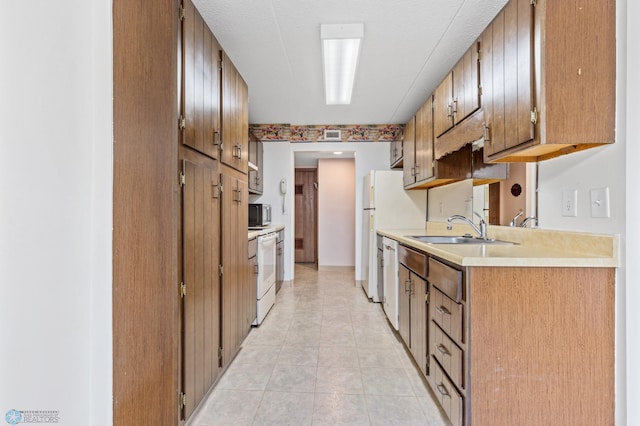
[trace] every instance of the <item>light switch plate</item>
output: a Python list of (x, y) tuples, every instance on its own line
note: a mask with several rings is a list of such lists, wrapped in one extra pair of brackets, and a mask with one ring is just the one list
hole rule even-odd
[(591, 217), (596, 218), (609, 218), (610, 214), (609, 187), (607, 187), (601, 188), (591, 189), (590, 192)]
[(568, 189), (562, 191), (562, 200), (561, 204), (562, 216), (569, 217), (577, 217), (577, 201), (578, 197), (577, 190), (573, 189)]

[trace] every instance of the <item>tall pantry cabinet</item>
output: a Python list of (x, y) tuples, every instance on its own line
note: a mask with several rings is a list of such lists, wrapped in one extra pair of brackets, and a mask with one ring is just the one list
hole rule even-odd
[(113, 425), (142, 424), (175, 425), (184, 423), (233, 357), (249, 331), (253, 302), (247, 253), (247, 149), (248, 131), (247, 86), (190, 0), (161, 0), (150, 14), (147, 4), (141, 0), (113, 0), (114, 62), (113, 337)]

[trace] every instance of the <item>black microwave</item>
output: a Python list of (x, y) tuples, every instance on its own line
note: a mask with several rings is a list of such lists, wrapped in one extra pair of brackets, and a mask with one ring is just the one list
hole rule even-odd
[(271, 222), (271, 204), (248, 204), (249, 211), (248, 212), (249, 222), (248, 226), (251, 228), (259, 228), (268, 226)]

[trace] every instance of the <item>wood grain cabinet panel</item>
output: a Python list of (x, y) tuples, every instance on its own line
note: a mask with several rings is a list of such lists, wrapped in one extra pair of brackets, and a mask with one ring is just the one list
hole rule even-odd
[(463, 373), (464, 351), (456, 345), (442, 329), (433, 322), (431, 324), (431, 333), (433, 336), (433, 344), (431, 348), (431, 352), (442, 367), (447, 373), (453, 383), (460, 389), (464, 389), (464, 375)]
[(410, 344), (410, 302), (411, 280), (410, 278), (411, 272), (406, 266), (399, 264), (398, 274), (398, 317), (399, 333), (408, 348)]
[(403, 168), (403, 144), (402, 140), (395, 140), (390, 143), (390, 168)]
[(182, 233), (183, 273), (182, 282), (185, 289), (182, 293), (182, 364), (183, 392), (188, 396), (184, 410), (184, 417), (188, 418), (214, 382), (219, 372), (218, 362), (220, 302), (219, 295), (219, 279), (218, 275), (220, 230), (219, 199), (217, 195), (219, 175), (214, 167), (183, 161), (184, 184), (182, 188)]
[(431, 283), (431, 294), (433, 306), (432, 320), (440, 326), (453, 340), (459, 344), (464, 344), (463, 334), (464, 310), (462, 304), (456, 303), (438, 289), (435, 284)]
[[(178, 1), (171, 0), (154, 3), (152, 14), (148, 2), (141, 0), (114, 0), (112, 6), (113, 24), (113, 266), (112, 308), (113, 312), (113, 425), (176, 425), (179, 421), (178, 389), (180, 385), (179, 356), (179, 295), (178, 248), (181, 242), (176, 231), (179, 225), (178, 177), (179, 173), (178, 147), (179, 88), (178, 83), (179, 64), (178, 45), (180, 27), (178, 15)], [(153, 71), (153, 78), (149, 78), (149, 70)]]
[(443, 370), (438, 363), (434, 363), (434, 392), (438, 401), (449, 419), (454, 426), (463, 426), (465, 417), (464, 404), (464, 398), (460, 395)]
[(435, 155), (437, 142), (434, 138), (434, 96), (429, 96), (417, 113), (405, 126), (403, 156), (404, 185), (406, 189), (423, 189), (438, 186), (472, 177), (471, 148), (465, 148), (440, 159), (436, 159)]
[(405, 125), (403, 133), (403, 182), (405, 187), (411, 186), (416, 182), (415, 161), (416, 142), (415, 141), (416, 132), (415, 128), (416, 122), (416, 117), (413, 115)]
[(614, 322), (615, 268), (513, 268), (473, 267), (468, 270), (469, 301), (468, 320), (470, 349), (467, 358), (470, 399), (466, 406), (469, 411), (469, 424), (476, 426), (539, 425), (559, 424), (566, 425), (614, 425), (614, 367), (615, 329)]
[(615, 268), (489, 267), (461, 268), (466, 296), (459, 305), (438, 289), (436, 284), (430, 282), (430, 351), (432, 355), (427, 380), (452, 423), (456, 425), (491, 426), (558, 424), (569, 425), (614, 425), (614, 318)]
[(222, 51), (222, 102), (222, 112), (221, 116), (222, 124), (222, 137), (220, 145), (222, 163), (227, 165), (245, 174), (248, 173), (248, 91), (246, 83), (224, 51)]
[(182, 22), (182, 83), (183, 87), (182, 114), (183, 123), (179, 124), (182, 130), (182, 143), (200, 152), (213, 158), (217, 158), (220, 133), (220, 82), (219, 65), (221, 48), (200, 14), (191, 1), (185, 0), (183, 5), (185, 18)]
[(440, 136), (453, 126), (453, 73), (449, 72), (438, 86), (433, 95), (433, 123), (434, 133), (436, 137)]
[(615, 80), (616, 76), (615, 39), (615, 0), (570, 2), (511, 0), (482, 34), (481, 66), (482, 100), (485, 117), (485, 161), (514, 162), (539, 161), (580, 150), (615, 142)]
[(421, 182), (429, 180), (435, 177), (434, 172), (434, 150), (433, 111), (432, 98), (430, 95), (421, 107), (416, 114), (415, 139), (415, 164), (416, 182)]
[(404, 342), (423, 374), (427, 375), (428, 353), (428, 297), (429, 287), (425, 278), (419, 274), (426, 275), (427, 259), (426, 255), (401, 245), (398, 249), (399, 271), (399, 304), (398, 308), (399, 322), (399, 332)]
[(248, 192), (246, 181), (238, 178), (232, 174), (222, 172), (222, 179), (221, 235), (222, 241), (221, 264), (222, 269), (221, 288), (221, 327), (222, 367), (226, 367), (234, 356), (241, 343), (249, 332), (251, 322), (249, 318), (251, 310), (250, 303), (256, 304), (255, 289), (250, 300), (248, 288), (251, 278), (249, 274), (250, 268), (247, 255), (248, 251), (248, 244), (246, 231), (248, 220), (248, 208), (247, 204)]
[(263, 182), (263, 143), (250, 131), (248, 137), (249, 137), (248, 148), (249, 154), (248, 161), (257, 167), (258, 170), (249, 170), (248, 177), (249, 192), (255, 194), (262, 194), (264, 185)]

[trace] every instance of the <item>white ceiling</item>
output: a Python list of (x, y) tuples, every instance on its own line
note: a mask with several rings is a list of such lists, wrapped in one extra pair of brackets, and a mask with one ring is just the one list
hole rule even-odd
[[(508, 0), (193, 0), (196, 6), (249, 86), (249, 123), (334, 124), (389, 124), (404, 123), (413, 115), (450, 69)], [(364, 36), (351, 106), (325, 106), (321, 65), (320, 25), (328, 23), (364, 23)]]

